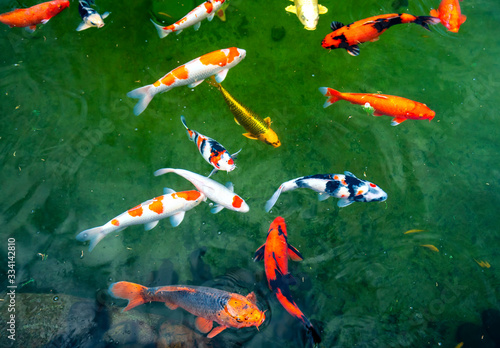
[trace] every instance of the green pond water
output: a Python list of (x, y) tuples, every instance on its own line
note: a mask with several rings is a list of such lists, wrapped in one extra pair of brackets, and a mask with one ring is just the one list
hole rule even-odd
[[(226, 20), (203, 21), (198, 32), (191, 28), (160, 40), (149, 19), (157, 12), (187, 12), (195, 5), (187, 0), (183, 8), (174, 1), (97, 1), (99, 12), (111, 11), (104, 27), (75, 32), (80, 20), (76, 3), (32, 34), (2, 24), (0, 32), (0, 133), (1, 175), (0, 201), (2, 294), (7, 293), (8, 238), (15, 238), (16, 293), (48, 294), (94, 300), (106, 309), (123, 308), (127, 302), (110, 298), (105, 291), (112, 282), (124, 280), (151, 286), (162, 280), (179, 284), (209, 285), (244, 294), (255, 291), (268, 319), (260, 329), (229, 329), (206, 343), (215, 347), (297, 347), (309, 345), (303, 325), (284, 310), (267, 287), (263, 262), (253, 263), (254, 251), (264, 243), (270, 223), (279, 215), (286, 219), (289, 242), (301, 252), (305, 260), (288, 264), (299, 285), (290, 287), (297, 304), (322, 334), (322, 347), (454, 347), (463, 340), (464, 347), (495, 346), (481, 328), (483, 311), (499, 309), (500, 119), (498, 111), (500, 78), (499, 1), (462, 1), (461, 6), (468, 19), (455, 35), (439, 24), (427, 31), (414, 24), (397, 25), (383, 34), (378, 42), (361, 44), (359, 57), (352, 57), (343, 50), (326, 51), (320, 44), (332, 20), (348, 23), (374, 15), (397, 12), (426, 15), (439, 1), (320, 1), (330, 11), (321, 17), (316, 31), (305, 31), (295, 15), (284, 12), (290, 1), (231, 1)], [(221, 142), (232, 153), (242, 148), (233, 173), (218, 172), (213, 178), (220, 183), (230, 182), (251, 207), (247, 214), (224, 210), (214, 216), (205, 202), (187, 213), (183, 222), (174, 229), (166, 219), (149, 231), (138, 225), (105, 237), (90, 254), (86, 243), (75, 241), (77, 232), (101, 225), (139, 203), (162, 194), (165, 186), (179, 191), (195, 189), (188, 181), (174, 174), (155, 177), (152, 172), (163, 167), (182, 168), (208, 176), (211, 169), (187, 137), (179, 116), (184, 114), (190, 127)], [(246, 58), (229, 72), (222, 86), (263, 118), (270, 117), (283, 145), (278, 149), (240, 135), (246, 131), (236, 124), (219, 91), (204, 83), (195, 88), (180, 87), (155, 97), (144, 113), (137, 117), (131, 112), (136, 101), (125, 96), (132, 89), (152, 83), (177, 66), (211, 51), (233, 46), (247, 50)], [(335, 198), (320, 202), (310, 189), (283, 193), (269, 214), (263, 206), (282, 182), (301, 176), (346, 171), (375, 183), (389, 194), (386, 203), (357, 203), (338, 209)], [(342, 101), (323, 109), (324, 98), (317, 89), (325, 85), (346, 92), (379, 93), (401, 96), (427, 104), (437, 115), (431, 122), (410, 120), (392, 128), (389, 116), (372, 117), (359, 106)], [(186, 323), (193, 317), (181, 309), (171, 311), (158, 302), (134, 308), (130, 313), (159, 316), (162, 321)], [(110, 342), (97, 328), (92, 346), (139, 346), (142, 341)], [(19, 7), (18, 1), (1, 1), (0, 13)], [(6, 294), (0, 308), (2, 323), (9, 317)], [(17, 333), (22, 332), (22, 322), (42, 320), (18, 315)], [(0, 346), (16, 345), (3, 330)], [(16, 305), (29, 308), (36, 304), (19, 300)], [(165, 277), (162, 265), (167, 259), (171, 268)], [(476, 330), (459, 331), (465, 322)], [(36, 4), (32, 0), (20, 2), (24, 7)], [(414, 228), (424, 232), (403, 234)], [(434, 245), (438, 252), (421, 245)]]

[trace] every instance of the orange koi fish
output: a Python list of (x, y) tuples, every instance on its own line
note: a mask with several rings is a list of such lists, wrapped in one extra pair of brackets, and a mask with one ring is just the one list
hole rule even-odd
[(318, 88), (322, 94), (328, 98), (324, 105), (324, 109), (339, 100), (345, 100), (355, 104), (362, 105), (366, 107), (374, 109), (373, 116), (379, 116), (386, 115), (394, 118), (390, 125), (396, 126), (408, 119), (419, 120), (428, 119), (429, 123), (435, 116), (435, 112), (429, 108), (424, 104), (401, 97), (381, 94), (349, 93), (343, 93), (327, 87)]
[(70, 2), (67, 0), (55, 0), (46, 2), (23, 9), (17, 9), (0, 15), (0, 22), (10, 26), (11, 27), (26, 27), (28, 31), (33, 31), (36, 29), (36, 25), (41, 24), (46, 24), (50, 19), (58, 14), (66, 8), (70, 6)]
[[(213, 288), (194, 286), (165, 286), (149, 288), (135, 283), (121, 281), (110, 285), (108, 291), (113, 297), (128, 300), (128, 304), (122, 311), (127, 311), (142, 304), (153, 301), (164, 302), (167, 307), (172, 310), (180, 307), (197, 317), (195, 324), (198, 330), (204, 333), (211, 331), (206, 337), (212, 338), (227, 328), (242, 328), (254, 326), (258, 328), (265, 321), (265, 313), (258, 308), (255, 294), (252, 292), (246, 296)], [(219, 325), (212, 330), (214, 320)]]
[(289, 256), (293, 261), (301, 261), (303, 258), (299, 251), (287, 242), (287, 234), (285, 220), (281, 217), (277, 217), (272, 223), (268, 232), (266, 243), (257, 249), (254, 257), (254, 261), (259, 261), (264, 259), (265, 271), (270, 289), (275, 293), (278, 300), (289, 314), (299, 319), (306, 328), (311, 334), (314, 342), (317, 343), (321, 342), (321, 337), (317, 331), (296, 304), (291, 295), (289, 285), (296, 282), (288, 271), (288, 260)]
[(152, 229), (158, 224), (159, 220), (169, 217), (172, 226), (176, 227), (182, 222), (185, 212), (195, 207), (206, 200), (206, 196), (196, 190), (177, 192), (165, 187), (165, 194), (142, 203), (136, 207), (132, 208), (110, 220), (104, 225), (82, 231), (75, 237), (79, 241), (90, 241), (89, 252), (107, 235), (114, 232), (118, 232), (130, 226), (135, 225), (144, 224), (146, 231)]
[(440, 22), (439, 18), (428, 16), (416, 16), (409, 14), (404, 13), (400, 14), (388, 14), (375, 16), (371, 17), (345, 25), (339, 22), (333, 21), (331, 24), (332, 33), (328, 34), (322, 41), (322, 46), (327, 49), (345, 48), (350, 55), (355, 56), (359, 55), (359, 48), (358, 44), (368, 41), (377, 41), (380, 35), (393, 25), (405, 23), (413, 23), (418, 24), (429, 30), (428, 24), (436, 24)]
[(143, 112), (156, 94), (167, 92), (172, 88), (186, 85), (190, 88), (194, 88), (200, 84), (207, 78), (214, 75), (217, 82), (222, 82), (225, 78), (229, 69), (237, 65), (246, 55), (246, 51), (243, 49), (233, 47), (222, 49), (208, 53), (192, 60), (174, 69), (152, 84), (137, 88), (126, 94), (131, 98), (139, 99), (134, 109), (134, 113), (136, 116)]
[(458, 0), (442, 0), (437, 10), (435, 9), (431, 10), (430, 15), (439, 18), (441, 22), (449, 31), (454, 32), (458, 32), (460, 27), (466, 20), (466, 16), (461, 13), (460, 5)]

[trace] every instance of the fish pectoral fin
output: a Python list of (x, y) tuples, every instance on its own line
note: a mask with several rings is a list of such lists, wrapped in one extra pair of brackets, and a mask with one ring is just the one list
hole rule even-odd
[(172, 227), (176, 227), (183, 221), (185, 214), (185, 212), (183, 211), (181, 212), (180, 212), (171, 216), (170, 217), (169, 219), (172, 226)]
[(256, 251), (254, 255), (254, 262), (260, 261), (264, 258), (265, 248), (265, 244), (261, 245)]
[(373, 113), (373, 116), (383, 116), (384, 114), (379, 111), (375, 110)]
[(209, 179), (211, 176), (219, 171), (217, 168), (214, 168), (208, 176)]
[(343, 23), (336, 21), (332, 21), (330, 25), (332, 31), (334, 31), (341, 28), (345, 26)]
[(234, 159), (232, 160), (237, 159), (238, 154), (241, 152), (242, 148), (240, 150), (232, 154), (231, 153), (231, 157)]
[(50, 17), (49, 19), (44, 19), (40, 22), (43, 24), (45, 24), (49, 22), (50, 21)]
[(353, 45), (346, 48), (347, 52), (352, 56), (358, 56), (360, 51), (359, 46), (357, 45)]
[(234, 192), (234, 184), (233, 186), (232, 182), (227, 182), (225, 185), (226, 189), (227, 188), (232, 192)]
[(325, 7), (325, 6), (318, 4), (319, 15), (320, 14), (326, 14), (328, 12), (328, 8)]
[(246, 299), (250, 302), (254, 304), (257, 304), (257, 300), (256, 296), (254, 292), (249, 293), (246, 297)]
[(195, 320), (195, 326), (197, 330), (203, 333), (208, 333), (213, 327), (213, 321), (211, 320), (200, 317), (197, 317)]
[(380, 38), (381, 37), (376, 37), (374, 38), (368, 41), (372, 42), (375, 42), (379, 40)]
[(323, 201), (329, 198), (330, 196), (329, 194), (325, 193), (319, 193), (318, 195), (318, 199), (319, 201)]
[(298, 283), (296, 279), (289, 273), (287, 273), (284, 277), (284, 279), (285, 283), (291, 286), (296, 285)]
[(392, 126), (396, 126), (400, 124), (406, 120), (405, 118), (401, 118), (395, 117), (391, 123)]
[(301, 261), (303, 260), (303, 256), (301, 254), (296, 248), (289, 244), (288, 245), (288, 250), (287, 248), (288, 255), (292, 261)]
[(243, 133), (243, 137), (244, 136), (250, 139), (255, 140), (259, 140), (257, 139), (259, 138), (254, 135), (250, 133)]
[(223, 331), (228, 327), (226, 326), (218, 326), (212, 330), (207, 336), (207, 338), (212, 338), (214, 337)]
[(215, 13), (211, 13), (213, 14), (210, 14), (207, 18), (208, 21), (212, 21), (214, 17)]
[(33, 26), (25, 27), (25, 30), (30, 33), (33, 33), (36, 29), (36, 25), (31, 25)]
[(225, 208), (223, 207), (225, 206), (223, 206), (219, 204), (215, 204), (213, 208), (212, 207), (211, 212), (212, 214), (216, 214), (218, 213)]
[(466, 16), (462, 14), (460, 17), (460, 24), (462, 24), (466, 21), (467, 17)]
[(166, 300), (165, 305), (165, 306), (171, 310), (174, 310), (178, 308), (178, 305), (174, 304), (175, 303), (167, 302)]
[(197, 23), (193, 25), (194, 30), (196, 31), (200, 28), (201, 24), (201, 22), (197, 22)]
[(176, 35), (178, 35), (184, 30), (178, 30), (177, 32), (176, 30)]
[(430, 11), (430, 15), (434, 17), (439, 17), (439, 10), (437, 9), (433, 9)]
[(154, 221), (147, 223), (144, 225), (145, 231), (148, 231), (154, 228), (159, 222), (159, 220), (155, 220), (157, 221)]
[(228, 69), (224, 69), (222, 70), (216, 74), (215, 75), (215, 79), (217, 83), (221, 83), (226, 77), (228, 72)]
[(271, 126), (272, 122), (270, 118), (271, 117), (266, 117), (264, 120), (268, 127), (269, 127)]
[(203, 82), (204, 80), (202, 79), (198, 81), (196, 81), (188, 85), (189, 88), (193, 88), (197, 86)]
[(91, 25), (86, 24), (88, 23), (83, 22), (77, 27), (76, 31), (80, 31), (85, 30), (92, 27), (91, 26)]
[(102, 14), (101, 17), (103, 19), (107, 18), (111, 13), (112, 12), (106, 12)]
[(294, 5), (290, 5), (286, 7), (285, 10), (286, 11), (292, 13), (297, 14), (296, 7)]
[(353, 201), (346, 198), (343, 198), (339, 200), (337, 204), (339, 208), (340, 207), (345, 207), (353, 203)]
[(170, 188), (165, 187), (163, 191), (164, 193), (164, 195), (173, 194), (171, 193), (176, 193), (176, 191)]

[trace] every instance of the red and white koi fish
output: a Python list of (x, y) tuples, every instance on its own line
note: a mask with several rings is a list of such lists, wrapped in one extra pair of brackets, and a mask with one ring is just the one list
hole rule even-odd
[(154, 175), (159, 176), (168, 173), (174, 173), (185, 178), (185, 179), (189, 181), (201, 192), (209, 199), (217, 204), (210, 211), (215, 214), (219, 212), (224, 208), (239, 212), (245, 213), (249, 211), (249, 207), (245, 201), (238, 195), (234, 193), (234, 188), (231, 182), (229, 182), (224, 186), (217, 182), (209, 178), (187, 170), (181, 169), (164, 168), (155, 171)]
[(179, 34), (185, 29), (193, 25), (195, 30), (198, 30), (201, 24), (204, 19), (208, 19), (208, 21), (211, 21), (216, 13), (221, 9), (225, 1), (226, 0), (208, 0), (196, 7), (187, 14), (182, 18), (176, 22), (170, 25), (166, 26), (162, 26), (157, 24), (151, 19), (151, 21), (155, 26), (158, 32), (160, 38), (164, 38), (169, 34), (173, 32)]
[(300, 320), (305, 327), (310, 332), (315, 343), (321, 342), (320, 335), (296, 304), (291, 295), (289, 284), (294, 284), (295, 280), (288, 271), (288, 257), (295, 261), (300, 261), (304, 259), (297, 249), (288, 243), (287, 238), (287, 233), (285, 221), (282, 217), (277, 217), (270, 226), (267, 238), (266, 243), (257, 249), (254, 257), (254, 261), (259, 261), (264, 259), (265, 271), (269, 287), (275, 294), (278, 300), (287, 311), (293, 316)]
[(156, 94), (166, 92), (173, 88), (186, 85), (190, 88), (193, 88), (200, 84), (207, 78), (214, 75), (218, 83), (224, 80), (229, 69), (237, 65), (246, 55), (246, 51), (243, 49), (232, 47), (231, 48), (221, 49), (204, 55), (174, 69), (158, 80), (155, 83), (138, 88), (128, 93), (127, 96), (131, 98), (140, 99), (134, 108), (134, 114), (138, 115), (143, 112)]
[(41, 24), (45, 24), (52, 18), (58, 14), (66, 8), (70, 6), (70, 2), (67, 0), (55, 0), (53, 1), (49, 1), (23, 9), (17, 9), (0, 15), (0, 22), (10, 26), (11, 27), (24, 27), (29, 31), (33, 31), (36, 29), (36, 25)]
[(379, 94), (357, 93), (342, 93), (331, 88), (325, 87), (318, 88), (322, 94), (328, 98), (324, 105), (325, 108), (340, 100), (345, 100), (354, 104), (363, 105), (366, 107), (374, 109), (373, 115), (378, 116), (387, 115), (393, 117), (392, 126), (396, 126), (408, 119), (419, 120), (429, 119), (429, 123), (435, 116), (435, 112), (422, 103), (396, 96)]
[[(265, 320), (265, 313), (258, 308), (255, 294), (253, 292), (245, 296), (236, 293), (232, 293), (218, 289), (206, 287), (177, 285), (178, 286), (165, 286), (149, 288), (135, 283), (121, 281), (110, 285), (108, 291), (113, 297), (129, 300), (128, 304), (122, 311), (127, 311), (135, 307), (148, 302), (163, 302), (171, 311), (179, 307), (198, 317), (195, 322), (197, 329), (204, 333), (211, 331), (206, 337), (212, 338), (226, 329), (231, 328), (259, 327)], [(212, 330), (214, 320), (219, 325)]]
[(117, 216), (102, 226), (85, 230), (79, 233), (75, 238), (79, 241), (90, 241), (89, 247), (89, 251), (93, 250), (100, 240), (110, 233), (114, 232), (118, 232), (130, 226), (144, 224), (146, 231), (152, 229), (158, 224), (159, 220), (170, 217), (171, 226), (176, 227), (182, 222), (186, 211), (190, 210), (206, 200), (205, 195), (195, 190), (178, 192), (165, 188), (165, 194), (142, 203), (135, 207)]
[(339, 198), (337, 205), (340, 207), (344, 207), (356, 202), (386, 201), (388, 195), (376, 184), (363, 180), (359, 179), (352, 173), (345, 171), (344, 174), (320, 174), (305, 176), (290, 180), (281, 184), (270, 199), (266, 202), (265, 209), (267, 213), (275, 204), (281, 193), (301, 188), (307, 188), (319, 193), (318, 197), (320, 201), (333, 197)]
[(439, 18), (441, 22), (449, 31), (454, 32), (458, 32), (460, 27), (467, 19), (465, 15), (461, 14), (461, 9), (459, 4), (459, 0), (442, 0), (437, 10), (435, 9), (431, 10), (430, 15)]
[(231, 155), (220, 143), (213, 139), (188, 128), (184, 116), (181, 116), (181, 121), (186, 129), (189, 139), (197, 145), (199, 151), (205, 160), (214, 167), (214, 168), (208, 177), (215, 173), (219, 170), (223, 170), (229, 172), (235, 169), (234, 159), (241, 150)]

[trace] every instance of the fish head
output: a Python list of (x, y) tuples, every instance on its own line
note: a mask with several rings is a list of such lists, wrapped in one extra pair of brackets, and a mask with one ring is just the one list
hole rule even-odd
[(318, 7), (316, 6), (310, 5), (312, 6), (303, 6), (298, 10), (297, 15), (300, 21), (304, 26), (305, 30), (315, 30), (318, 23), (319, 17)]
[(335, 49), (344, 46), (346, 47), (349, 46), (347, 43), (343, 43), (343, 40), (345, 40), (345, 36), (342, 34), (338, 36), (334, 36), (335, 33), (329, 33), (322, 41), (322, 47), (326, 49)]
[(237, 48), (237, 52), (239, 53), (238, 58), (240, 61), (243, 60), (246, 56), (246, 50), (239, 48)]
[(218, 162), (218, 167), (217, 169), (229, 172), (235, 170), (236, 166), (233, 159), (230, 154), (226, 151), (225, 151)]
[(230, 323), (232, 327), (240, 328), (244, 327), (259, 326), (264, 322), (265, 318), (265, 313), (259, 309), (257, 305), (253, 302), (245, 297), (237, 294), (233, 294), (233, 295), (228, 301), (225, 307), (226, 320)]
[(280, 216), (279, 216), (273, 220), (268, 231), (268, 235), (272, 233), (273, 231), (277, 231), (278, 233), (278, 235), (282, 235), (285, 237), (287, 237), (287, 233), (286, 224), (284, 218)]
[(386, 200), (388, 196), (386, 192), (382, 190), (379, 186), (375, 184), (370, 182), (366, 182), (368, 187), (368, 191), (367, 191), (361, 195), (357, 196), (354, 197), (354, 200), (358, 202), (368, 202), (377, 201), (381, 202)]
[(102, 28), (105, 24), (100, 14), (96, 12), (86, 17), (85, 20), (86, 24), (89, 25), (93, 27)]
[(272, 146), (276, 148), (282, 145), (277, 135), (273, 130), (269, 128), (265, 133), (261, 134), (258, 136), (259, 140), (263, 141), (263, 142)]

